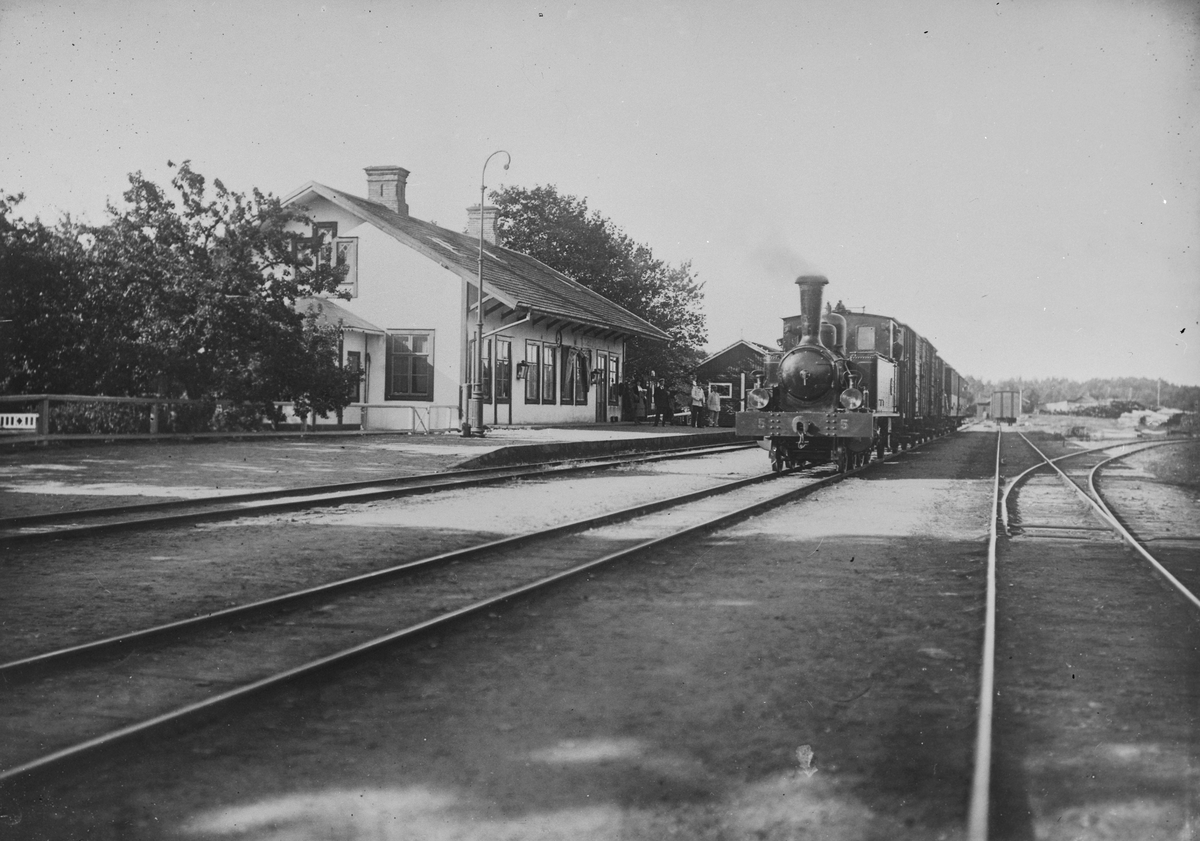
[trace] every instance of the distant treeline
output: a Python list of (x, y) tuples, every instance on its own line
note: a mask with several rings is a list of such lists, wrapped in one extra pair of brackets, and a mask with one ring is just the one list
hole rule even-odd
[(1189, 411), (1200, 411), (1200, 386), (1182, 386), (1149, 378), (1113, 378), (1078, 381), (1061, 378), (1029, 379), (1015, 378), (992, 382), (977, 379), (966, 377), (977, 400), (987, 398), (993, 391), (1020, 390), (1027, 405), (1051, 403), (1089, 397), (1099, 401), (1115, 400), (1135, 402), (1148, 407), (1162, 406)]

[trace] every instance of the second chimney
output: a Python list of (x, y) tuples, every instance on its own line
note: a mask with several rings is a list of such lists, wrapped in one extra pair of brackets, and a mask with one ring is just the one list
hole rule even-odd
[(493, 206), (483, 206), (481, 215), (479, 204), (467, 208), (468, 212), (468, 219), (467, 234), (475, 239), (479, 237), (481, 220), (483, 227), (483, 240), (492, 245), (497, 245), (497, 230), (498, 208)]
[(408, 217), (409, 209), (405, 198), (406, 182), (410, 171), (398, 166), (372, 166), (366, 168), (368, 187), (368, 200), (385, 206), (402, 216)]

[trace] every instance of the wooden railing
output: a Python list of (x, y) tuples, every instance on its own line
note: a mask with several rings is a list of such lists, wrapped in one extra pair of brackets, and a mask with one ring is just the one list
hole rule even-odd
[[(0, 429), (15, 434), (27, 433), (43, 437), (102, 435), (190, 435), (229, 432), (250, 433), (275, 429), (272, 420), (264, 416), (256, 424), (253, 417), (257, 407), (222, 401), (151, 397), (121, 397), (49, 394), (25, 394), (21, 395), (0, 395)], [(332, 416), (318, 418), (310, 412), (302, 419), (291, 402), (275, 402), (275, 408), (287, 426), (297, 425), (303, 430), (355, 427), (366, 429), (421, 433), (458, 429), (458, 407), (454, 405), (401, 405), (389, 403), (353, 403), (343, 409), (340, 422)]]

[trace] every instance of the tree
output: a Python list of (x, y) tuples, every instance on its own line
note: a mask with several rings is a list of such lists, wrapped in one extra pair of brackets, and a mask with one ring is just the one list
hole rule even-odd
[(14, 321), (11, 341), (18, 351), (5, 365), (0, 384), (5, 390), (222, 399), (260, 404), (265, 411), (273, 400), (294, 400), (323, 414), (348, 404), (355, 374), (341, 370), (337, 349), (337, 329), (295, 311), (296, 298), (335, 291), (341, 275), (337, 267), (315, 259), (311, 241), (298, 242), (287, 226), (308, 222), (303, 215), (255, 189), (249, 196), (231, 191), (215, 178), (209, 191), (205, 178), (184, 162), (176, 168), (170, 194), (138, 173), (130, 174), (124, 209), (109, 205), (107, 224), (88, 228), (64, 219), (56, 229), (14, 218), (18, 197), (0, 197), (0, 277), (0, 312)]
[(553, 184), (531, 188), (509, 187), (491, 192), (490, 199), (499, 208), (498, 233), (504, 246), (536, 258), (665, 331), (671, 339), (667, 342), (633, 339), (626, 346), (625, 376), (644, 377), (652, 371), (675, 387), (689, 381), (692, 370), (703, 356), (701, 347), (707, 340), (705, 317), (701, 309), (703, 284), (695, 279), (689, 261), (673, 267), (654, 257), (650, 247), (634, 242), (610, 220), (587, 208), (586, 200), (559, 194)]
[(1200, 411), (1200, 386), (1181, 386), (1149, 378), (1096, 378), (1081, 382), (1058, 377), (1027, 380), (1020, 378), (1008, 378), (997, 382), (983, 381), (967, 376), (968, 383), (977, 399), (985, 399), (994, 391), (1022, 390), (1025, 400), (1034, 404), (1055, 403), (1076, 399), (1089, 395), (1096, 399), (1139, 403), (1145, 406), (1159, 405), (1161, 392), (1161, 406), (1191, 411)]
[(85, 352), (88, 328), (79, 309), (61, 306), (63, 301), (82, 300), (84, 293), (82, 274), (83, 245), (78, 239), (83, 230), (66, 217), (54, 228), (37, 221), (27, 222), (16, 215), (23, 196), (0, 195), (0, 367), (0, 391), (25, 393), (70, 391), (78, 380), (99, 372), (97, 361)]

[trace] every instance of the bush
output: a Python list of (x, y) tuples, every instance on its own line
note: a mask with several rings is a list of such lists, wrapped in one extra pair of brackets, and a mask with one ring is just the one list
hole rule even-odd
[(211, 431), (213, 427), (213, 418), (217, 405), (215, 400), (202, 400), (188, 403), (168, 404), (166, 411), (165, 423), (160, 422), (160, 430), (175, 433), (194, 433)]
[(110, 403), (66, 402), (51, 404), (49, 423), (49, 434), (123, 434), (148, 433), (150, 429), (148, 406), (132, 404)]
[[(262, 406), (247, 404), (218, 406), (213, 419), (213, 427), (215, 431), (260, 431), (268, 417)], [(274, 410), (272, 405), (272, 415)]]

